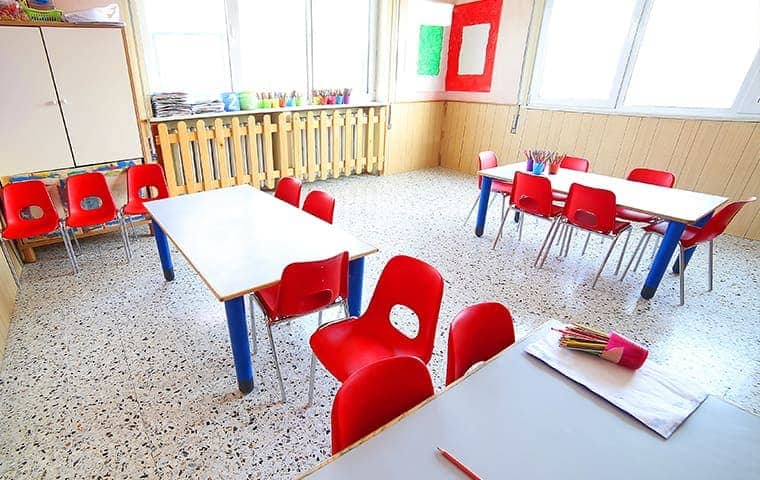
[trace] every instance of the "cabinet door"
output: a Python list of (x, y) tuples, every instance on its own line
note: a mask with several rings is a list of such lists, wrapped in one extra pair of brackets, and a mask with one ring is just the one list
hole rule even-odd
[(116, 28), (65, 28), (43, 27), (42, 30), (76, 165), (87, 165), (143, 157), (142, 153), (126, 57), (121, 30)]
[(0, 65), (3, 73), (0, 85), (0, 176), (27, 173), (60, 168), (73, 167), (72, 156), (61, 115), (41, 34), (39, 28), (21, 27), (0, 27)]

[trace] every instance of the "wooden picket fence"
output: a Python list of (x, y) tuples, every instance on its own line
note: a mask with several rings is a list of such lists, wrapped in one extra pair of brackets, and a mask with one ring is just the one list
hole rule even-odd
[(164, 165), (170, 194), (175, 195), (215, 189), (233, 185), (249, 184), (257, 188), (274, 188), (277, 179), (287, 176), (293, 176), (309, 181), (365, 173), (382, 173), (385, 165), (385, 148), (387, 129), (385, 106), (366, 108), (350, 108), (314, 111), (309, 110), (278, 113), (273, 121), (270, 114), (200, 119), (188, 125), (185, 121), (153, 123), (152, 130), (160, 161)]

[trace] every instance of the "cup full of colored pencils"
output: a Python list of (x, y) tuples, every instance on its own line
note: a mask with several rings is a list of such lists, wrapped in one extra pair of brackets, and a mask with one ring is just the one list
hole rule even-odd
[(648, 355), (648, 350), (642, 346), (613, 331), (608, 334), (582, 324), (570, 324), (556, 330), (562, 334), (559, 341), (559, 345), (564, 348), (597, 356), (603, 359), (630, 369), (638, 369), (643, 365)]

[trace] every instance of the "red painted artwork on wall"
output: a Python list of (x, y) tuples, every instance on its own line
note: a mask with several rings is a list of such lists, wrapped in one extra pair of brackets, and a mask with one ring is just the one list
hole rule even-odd
[(481, 0), (475, 2), (457, 5), (453, 9), (446, 77), (446, 91), (456, 91), (489, 92), (491, 88), (494, 60), (502, 6), (502, 0)]

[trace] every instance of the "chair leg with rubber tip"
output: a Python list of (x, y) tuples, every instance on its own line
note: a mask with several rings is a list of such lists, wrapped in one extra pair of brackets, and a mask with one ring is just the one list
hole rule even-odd
[(609, 248), (605, 256), (592, 284), (592, 289), (594, 289), (597, 283), (599, 278), (601, 275), (612, 252), (613, 251), (618, 239), (619, 239), (620, 235), (616, 235), (613, 239)]
[(270, 346), (274, 357), (277, 376), (281, 393), (281, 399), (284, 404), (287, 400), (283, 381), (279, 362), (273, 339), (271, 325), (267, 325), (267, 328)]

